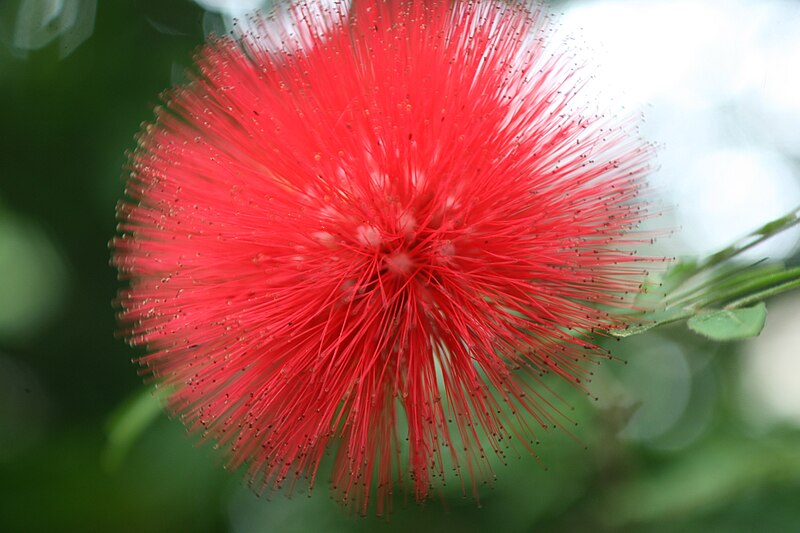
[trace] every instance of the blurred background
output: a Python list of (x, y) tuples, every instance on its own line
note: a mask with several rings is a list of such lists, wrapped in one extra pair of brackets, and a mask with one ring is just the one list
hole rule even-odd
[[(115, 336), (113, 301), (118, 285), (106, 245), (115, 232), (114, 206), (122, 193), (125, 160), (141, 122), (150, 120), (161, 90), (183, 81), (193, 53), (209, 31), (225, 32), (232, 19), (264, 2), (201, 0), (97, 2), (93, 0), (4, 0), (0, 5), (0, 111), (3, 149), (0, 158), (0, 531), (190, 532), (479, 530), (528, 531), (795, 531), (800, 529), (800, 334), (800, 298), (792, 294), (770, 301), (767, 327), (759, 338), (741, 343), (715, 344), (675, 325), (613, 344), (614, 354), (628, 363), (607, 363), (593, 385), (596, 401), (568, 388), (562, 392), (575, 409), (574, 439), (559, 431), (544, 436), (536, 460), (523, 452), (495, 468), (496, 480), (482, 489), (480, 505), (454, 485), (423, 506), (400, 501), (389, 518), (360, 518), (337, 506), (321, 482), (312, 495), (254, 497), (237, 474), (223, 471), (221, 455), (209, 447), (197, 447), (179, 423), (153, 410), (131, 359), (138, 355)], [(705, 255), (800, 204), (800, 1), (577, 0), (553, 3), (565, 32), (579, 37), (598, 61), (597, 81), (613, 104), (646, 115), (642, 135), (662, 146), (653, 183), (665, 206), (665, 223), (677, 233), (659, 244), (666, 255)], [(797, 233), (786, 233), (749, 254), (797, 265)]]

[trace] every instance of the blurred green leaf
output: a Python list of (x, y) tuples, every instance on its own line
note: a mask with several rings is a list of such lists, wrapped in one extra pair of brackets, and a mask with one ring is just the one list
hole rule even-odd
[(688, 325), (690, 329), (713, 340), (722, 341), (732, 341), (745, 339), (759, 335), (764, 326), (767, 313), (765, 304), (763, 302), (751, 307), (704, 312), (689, 318)]
[(103, 454), (104, 466), (109, 470), (117, 469), (129, 452), (134, 443), (142, 434), (157, 418), (163, 411), (163, 400), (167, 393), (166, 389), (154, 389), (146, 388), (125, 402), (112, 416), (109, 424), (108, 441)]
[(66, 278), (65, 266), (56, 248), (48, 237), (34, 221), (0, 210), (0, 303), (0, 340), (17, 340), (29, 338), (50, 318), (59, 310), (64, 302)]
[[(651, 475), (637, 477), (609, 491), (608, 495), (597, 508), (598, 517), (611, 529), (646, 523), (650, 524), (703, 515), (720, 507), (737, 496), (756, 489), (795, 482), (800, 472), (800, 454), (797, 447), (797, 441), (764, 439), (760, 441), (742, 439), (717, 438), (678, 456), (659, 470), (653, 470)], [(615, 509), (614, 513), (607, 513), (608, 509)]]
[(214, 533), (230, 531), (223, 527), (224, 511), (220, 504), (228, 479), (238, 480), (226, 475), (218, 463), (209, 459), (209, 450), (196, 447), (188, 440), (181, 423), (161, 417), (138, 441), (124, 463), (114, 473), (107, 472), (99, 460), (106, 443), (97, 424), (76, 425), (50, 438), (36, 448), (36, 453), (23, 455), (1, 468), (0, 491), (0, 531), (34, 533), (58, 532), (169, 533), (179, 532)]

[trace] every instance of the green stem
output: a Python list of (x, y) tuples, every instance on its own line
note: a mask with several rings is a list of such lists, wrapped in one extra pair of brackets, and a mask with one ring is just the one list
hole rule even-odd
[(724, 309), (733, 309), (746, 306), (763, 300), (770, 297), (783, 293), (800, 286), (800, 279), (796, 279), (791, 281), (778, 285), (762, 291), (745, 296), (726, 305)]
[(701, 272), (707, 271), (758, 245), (781, 232), (794, 226), (800, 223), (800, 205), (793, 210), (793, 211), (782, 217), (766, 224), (742, 238), (720, 251), (710, 256), (705, 260), (700, 262), (692, 269), (687, 271), (682, 277), (682, 282), (687, 281)]
[(783, 272), (784, 266), (780, 264), (758, 266), (764, 261), (760, 261), (746, 266), (737, 266), (723, 271), (683, 290), (677, 291), (672, 295), (666, 295), (665, 300), (666, 305), (671, 307), (691, 305), (701, 299), (703, 295), (713, 290), (740, 285), (742, 282), (760, 275), (766, 275), (774, 273)]
[(741, 277), (734, 283), (729, 282), (716, 287), (714, 291), (710, 291), (706, 293), (705, 298), (699, 298), (696, 304), (702, 307), (717, 305), (739, 298), (747, 298), (751, 295), (756, 294), (761, 294), (764, 290), (777, 286), (783, 286), (796, 280), (800, 279), (800, 267), (798, 267), (778, 272), (770, 272), (766, 274), (754, 277), (750, 276), (743, 279)]
[[(786, 268), (781, 264), (762, 264), (762, 261), (743, 266), (730, 262), (733, 258), (783, 231), (800, 224), (800, 206), (782, 217), (766, 224), (724, 249), (697, 263), (690, 260), (677, 263), (662, 277), (662, 285), (666, 285), (661, 307), (642, 314), (639, 318), (639, 323), (610, 333), (618, 337), (624, 337), (640, 333), (657, 326), (692, 318), (699, 313), (722, 309), (729, 311), (754, 304), (781, 293), (800, 287), (800, 267)], [(693, 280), (701, 273), (708, 273), (698, 280)]]

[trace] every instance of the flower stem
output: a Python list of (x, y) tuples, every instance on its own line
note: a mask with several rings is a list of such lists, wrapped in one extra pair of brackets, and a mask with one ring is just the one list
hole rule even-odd
[(800, 286), (800, 279), (796, 279), (785, 283), (771, 287), (762, 291), (747, 295), (726, 305), (724, 309), (733, 309), (746, 306), (766, 299), (767, 298), (783, 293)]
[[(654, 327), (688, 319), (692, 320), (696, 315), (712, 313), (719, 311), (732, 311), (747, 307), (784, 292), (800, 287), (800, 267), (787, 267), (779, 263), (767, 263), (763, 260), (747, 265), (738, 264), (732, 261), (743, 252), (800, 223), (800, 206), (789, 213), (766, 224), (718, 252), (701, 261), (686, 260), (676, 263), (663, 276), (660, 285), (664, 288), (661, 304), (641, 315), (639, 323), (611, 333), (619, 337), (624, 337), (643, 332)], [(758, 328), (742, 335), (751, 336), (760, 332)], [(730, 339), (744, 338), (735, 336)]]
[(702, 261), (698, 262), (694, 268), (688, 269), (683, 273), (682, 280), (684, 282), (702, 272), (708, 271), (726, 262), (747, 250), (800, 223), (800, 206), (798, 206), (787, 214), (764, 225)]

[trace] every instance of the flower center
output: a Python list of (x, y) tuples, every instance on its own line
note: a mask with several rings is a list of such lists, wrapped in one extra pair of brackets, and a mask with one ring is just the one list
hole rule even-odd
[(407, 253), (396, 251), (388, 255), (384, 259), (387, 270), (393, 274), (406, 276), (410, 274), (415, 264)]

